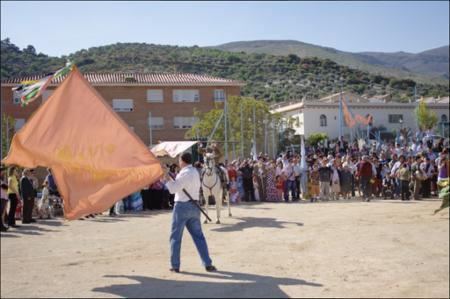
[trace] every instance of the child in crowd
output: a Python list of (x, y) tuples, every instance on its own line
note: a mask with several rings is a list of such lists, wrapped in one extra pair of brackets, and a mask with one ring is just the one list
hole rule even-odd
[(319, 183), (319, 169), (317, 164), (314, 164), (310, 173), (310, 184), (311, 196), (311, 200), (309, 201), (313, 202), (318, 200), (320, 192)]
[(282, 201), (283, 199), (284, 181), (283, 176), (281, 175), (277, 175), (276, 177), (276, 181), (277, 197), (278, 201)]
[(253, 178), (253, 183), (255, 198), (256, 201), (261, 201), (260, 194), (259, 189), (260, 191), (260, 185), (259, 187), (257, 176), (254, 175)]
[(237, 187), (237, 183), (236, 178), (237, 177), (233, 176), (229, 179), (231, 179), (230, 186), (229, 194), (231, 202), (232, 203), (236, 203), (240, 202), (239, 193)]
[(411, 172), (409, 168), (407, 163), (404, 163), (401, 168), (398, 172), (398, 176), (400, 181), (401, 193), (401, 200), (409, 200), (409, 185), (411, 177)]
[(49, 196), (48, 181), (44, 181), (43, 186), (41, 199), (40, 199), (38, 207), (38, 214), (40, 219), (43, 219), (45, 216), (48, 220), (52, 218), (52, 209), (49, 202)]

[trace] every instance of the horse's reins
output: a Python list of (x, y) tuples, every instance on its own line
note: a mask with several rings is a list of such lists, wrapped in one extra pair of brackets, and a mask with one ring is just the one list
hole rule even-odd
[[(205, 184), (203, 180), (204, 176), (206, 172), (206, 169), (205, 172), (202, 173), (201, 179), (202, 185), (208, 188), (211, 194), (213, 193), (212, 190), (214, 188), (218, 181), (218, 176), (219, 176), (217, 173), (216, 178), (216, 179), (214, 183), (211, 187)], [(210, 174), (211, 172), (212, 174), (213, 168), (209, 166), (209, 162), (207, 165), (207, 170), (211, 169)]]

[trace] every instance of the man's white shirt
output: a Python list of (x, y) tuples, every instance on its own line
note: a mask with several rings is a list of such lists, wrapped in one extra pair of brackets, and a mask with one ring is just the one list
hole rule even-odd
[(199, 200), (199, 192), (201, 185), (200, 180), (200, 176), (197, 170), (191, 165), (185, 167), (180, 171), (176, 177), (175, 181), (170, 181), (166, 183), (166, 185), (170, 193), (175, 195), (174, 202), (187, 202), (191, 199), (181, 190), (185, 189), (191, 196), (195, 200)]

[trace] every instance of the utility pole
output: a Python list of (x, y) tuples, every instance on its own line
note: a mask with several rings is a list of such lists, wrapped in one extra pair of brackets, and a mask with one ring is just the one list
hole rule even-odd
[(272, 133), (273, 131), (272, 138), (272, 149), (273, 157), (275, 160), (276, 156), (276, 150), (275, 139), (276, 129), (275, 120), (273, 120), (272, 123), (272, 129), (273, 127)]
[(342, 143), (342, 137), (343, 133), (342, 122), (343, 118), (342, 111), (342, 83), (341, 81), (341, 86), (339, 98), (339, 138), (338, 138), (341, 143)]
[(244, 158), (244, 144), (243, 127), (243, 109), (242, 100), (241, 98), (240, 109), (241, 107), (240, 116), (240, 128), (241, 132), (240, 136), (241, 142), (241, 158)]
[(149, 112), (149, 137), (150, 141), (149, 139), (150, 149), (152, 146), (152, 119), (151, 112)]
[(253, 106), (253, 139), (255, 152), (255, 156), (257, 156), (256, 138), (256, 117), (255, 106)]
[(264, 123), (264, 154), (267, 154), (268, 153), (267, 140), (268, 142), (267, 137), (267, 123), (268, 121), (265, 117), (263, 121)]

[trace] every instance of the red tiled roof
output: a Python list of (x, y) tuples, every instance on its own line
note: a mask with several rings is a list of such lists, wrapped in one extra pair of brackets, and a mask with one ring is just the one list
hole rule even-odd
[[(93, 85), (135, 85), (158, 86), (243, 86), (245, 83), (238, 81), (205, 75), (182, 73), (163, 74), (143, 73), (83, 73), (84, 77)], [(37, 80), (44, 77), (43, 75), (41, 76), (31, 76), (18, 78), (14, 78), (2, 80), (2, 85), (18, 84), (22, 81), (31, 80)], [(65, 79), (61, 77), (60, 78), (52, 80), (52, 85), (58, 85)]]

